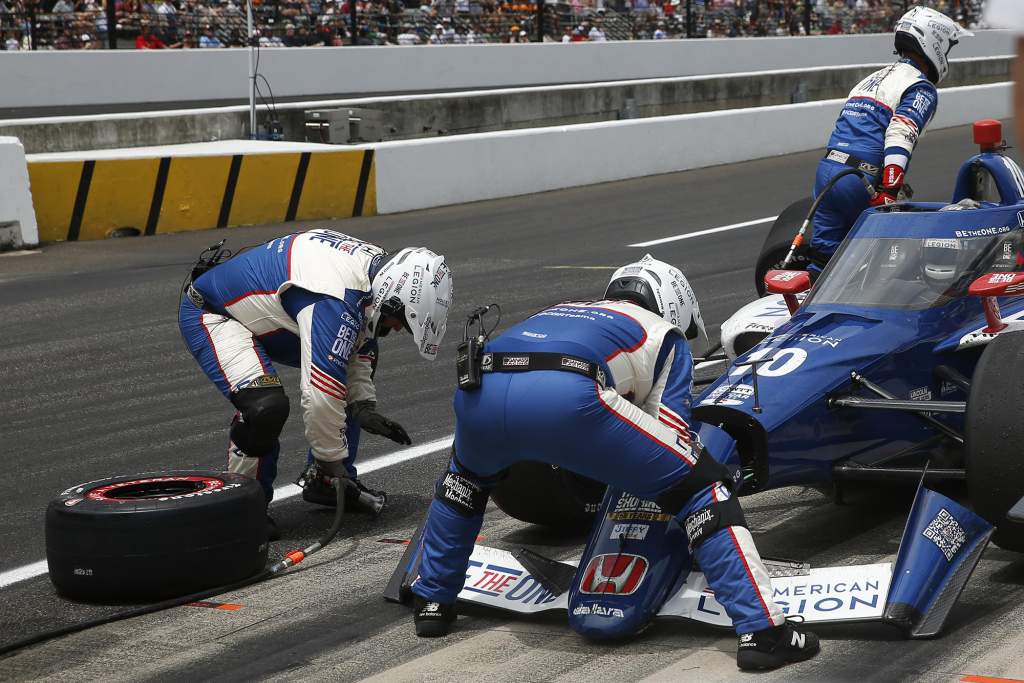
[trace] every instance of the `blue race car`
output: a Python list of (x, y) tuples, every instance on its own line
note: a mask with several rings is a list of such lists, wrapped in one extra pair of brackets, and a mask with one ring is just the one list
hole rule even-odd
[[(990, 538), (1010, 550), (1024, 551), (1024, 505), (1011, 509), (1024, 494), (1024, 462), (1015, 451), (1024, 441), (1024, 423), (1017, 415), (1024, 403), (1024, 174), (992, 141), (961, 168), (953, 204), (903, 203), (864, 212), (813, 288), (806, 270), (767, 270), (764, 281), (771, 295), (752, 303), (722, 328), (726, 353), (741, 351), (723, 375), (698, 394), (693, 413), (697, 434), (710, 455), (732, 468), (741, 496), (790, 485), (836, 486), (852, 480), (921, 481), (895, 562), (823, 568), (787, 561), (768, 562), (776, 603), (808, 622), (881, 620), (901, 627), (911, 638), (937, 635)], [(544, 524), (592, 522), (590, 537), (578, 562), (557, 562), (523, 549), (515, 552), (476, 546), (459, 601), (526, 615), (562, 610), (575, 630), (588, 638), (607, 639), (635, 635), (656, 618), (682, 618), (725, 627), (730, 623), (687, 551), (684, 530), (655, 503), (542, 464), (515, 464), (491, 497), (504, 512), (521, 520)], [(419, 531), (385, 589), (386, 598), (403, 602), (417, 573), (411, 549), (418, 545)], [(923, 485), (936, 480), (965, 479), (973, 511)]]
[[(731, 367), (696, 398), (694, 419), (723, 427), (738, 443), (733, 453), (717, 454), (742, 470), (744, 494), (795, 484), (843, 487), (845, 481), (917, 479), (929, 461), (929, 479), (966, 479), (974, 507), (997, 526), (996, 542), (1006, 548), (1024, 551), (1024, 526), (1007, 521), (1006, 512), (1024, 493), (1024, 464), (1008, 445), (1018, 439), (1015, 406), (1024, 404), (1024, 372), (1014, 355), (1024, 350), (1024, 301), (1015, 289), (1013, 274), (1024, 271), (1024, 173), (1005, 153), (999, 121), (979, 121), (973, 133), (982, 150), (961, 165), (950, 205), (906, 202), (864, 213), (811, 292), (806, 272), (773, 273), (771, 285), (775, 292), (744, 307), (722, 325), (721, 342)], [(606, 487), (573, 473), (538, 463), (516, 464), (491, 497), (508, 515), (531, 523), (589, 528), (600, 505)], [(765, 273), (781, 265), (812, 202), (806, 198), (782, 212), (768, 236), (756, 265), (764, 293)], [(971, 294), (971, 283), (989, 273), (1007, 287)], [(794, 266), (810, 264), (814, 256), (798, 249)], [(999, 320), (990, 319), (1001, 306)]]
[[(1024, 175), (998, 144), (983, 143), (983, 151), (961, 166), (952, 205), (906, 202), (864, 212), (813, 288), (806, 271), (769, 270), (764, 279), (771, 296), (754, 303), (722, 327), (726, 349), (740, 352), (725, 374), (697, 397), (694, 418), (724, 428), (738, 443), (727, 459), (741, 469), (746, 494), (789, 485), (835, 485), (840, 493), (846, 480), (918, 480), (928, 464), (927, 479), (965, 479), (972, 507), (997, 528), (993, 540), (1004, 548), (1024, 552), (1024, 525), (1007, 519), (1007, 512), (1024, 494), (1024, 462), (1015, 451), (1024, 441), (1024, 424), (1019, 415), (1024, 393)], [(983, 137), (996, 122), (978, 122)]]

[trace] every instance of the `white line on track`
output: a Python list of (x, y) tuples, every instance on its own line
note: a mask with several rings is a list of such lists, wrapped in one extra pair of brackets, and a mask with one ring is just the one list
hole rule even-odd
[(694, 238), (706, 235), (748, 227), (774, 221), (779, 217), (777, 215), (763, 218), (734, 224), (687, 233), (654, 240), (626, 245), (629, 247), (634, 247), (639, 248), (660, 245), (660, 244)]
[[(454, 434), (449, 436), (388, 454), (359, 464), (358, 469), (360, 475), (367, 474), (441, 451), (452, 446), (454, 438)], [(0, 573), (0, 589), (47, 573), (48, 569), (46, 560), (42, 560)], [(274, 504), (301, 494), (301, 488), (293, 484), (288, 484), (275, 489)]]

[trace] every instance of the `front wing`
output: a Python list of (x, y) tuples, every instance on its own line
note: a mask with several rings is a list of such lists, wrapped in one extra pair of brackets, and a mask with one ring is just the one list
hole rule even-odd
[[(892, 574), (891, 562), (866, 565), (805, 569), (798, 575), (772, 577), (773, 599), (790, 615), (800, 615), (809, 623), (876, 620), (882, 618)], [(458, 596), (460, 602), (522, 614), (534, 614), (568, 610), (568, 590), (558, 593), (545, 586), (547, 582), (535, 576), (510, 552), (477, 544), (472, 554), (465, 584)], [(722, 627), (731, 627), (731, 621), (710, 590), (702, 573), (692, 572), (659, 611), (656, 618), (680, 618)], [(561, 562), (566, 568), (575, 569), (577, 562)]]

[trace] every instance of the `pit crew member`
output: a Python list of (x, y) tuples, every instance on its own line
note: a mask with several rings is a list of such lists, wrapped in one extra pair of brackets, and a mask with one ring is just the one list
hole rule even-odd
[[(453, 293), (452, 277), (443, 257), (425, 248), (404, 248), (389, 259), (382, 248), (338, 232), (321, 229), (281, 236), (240, 254), (198, 276), (185, 289), (179, 309), (179, 327), (188, 348), (209, 378), (237, 410), (229, 428), (228, 470), (256, 478), (271, 502), (280, 448), (279, 437), (291, 407), (273, 363), (301, 368), (301, 405), (312, 464), (302, 496), (310, 502), (335, 505), (336, 497), (329, 483), (332, 478), (347, 478), (355, 486), (346, 486), (346, 508), (357, 508), (361, 490), (383, 502), (384, 495), (360, 484), (354, 462), (359, 428), (403, 444), (412, 443), (404, 427), (378, 413), (372, 373), (377, 340), (392, 330), (408, 329), (422, 357), (433, 361), (443, 336)], [(276, 536), (276, 528), (268, 517), (269, 532)]]
[(711, 457), (689, 431), (693, 361), (687, 339), (706, 344), (706, 334), (695, 296), (681, 271), (650, 256), (616, 270), (601, 302), (559, 303), (527, 319), (484, 345), (480, 388), (468, 391), (459, 389), (455, 397), (456, 427), (453, 454), (446, 472), (439, 479), (419, 548), (410, 566), (419, 568), (412, 585), (417, 636), (445, 636), (455, 618), (454, 603), (462, 587), (474, 541), (480, 529), (489, 493), (505, 469), (519, 460), (537, 460), (562, 467), (658, 503), (686, 528), (691, 547), (719, 602), (724, 605), (741, 637), (737, 658), (740, 668), (771, 668), (812, 657), (820, 648), (815, 634), (797, 631), (773, 602), (769, 578), (748, 531), (728, 471)]
[[(897, 22), (894, 43), (900, 60), (869, 75), (852, 90), (829, 140), (825, 157), (818, 163), (813, 196), (818, 196), (835, 175), (847, 167), (857, 168), (867, 173), (877, 195), (870, 197), (862, 181), (852, 174), (840, 179), (826, 195), (815, 215), (810, 249), (813, 255), (826, 262), (830, 258), (863, 210), (869, 207), (894, 203), (903, 185), (911, 158), (919, 139), (937, 111), (938, 97), (936, 87), (949, 72), (948, 54), (961, 37), (973, 35), (944, 14), (926, 7), (914, 7)], [(816, 274), (821, 269), (813, 264), (809, 270)]]

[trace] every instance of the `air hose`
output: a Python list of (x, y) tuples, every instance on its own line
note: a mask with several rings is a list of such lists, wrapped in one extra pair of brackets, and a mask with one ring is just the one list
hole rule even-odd
[(877, 196), (877, 192), (870, 182), (868, 175), (859, 169), (850, 167), (839, 171), (825, 186), (815, 199), (809, 211), (798, 232), (794, 237), (786, 257), (783, 261), (781, 266), (783, 270), (789, 267), (797, 251), (802, 244), (808, 228), (823, 198), (834, 186), (840, 179), (848, 175), (855, 174), (859, 176), (869, 195), (873, 199)]
[(23, 648), (106, 624), (154, 613), (168, 609), (182, 606), (221, 594), (233, 591), (274, 578), (286, 569), (297, 564), (326, 546), (332, 541), (340, 530), (344, 514), (344, 495), (346, 486), (356, 487), (351, 480), (334, 478), (330, 483), (337, 495), (337, 507), (332, 525), (320, 539), (305, 548), (290, 551), (279, 561), (253, 576), (233, 583), (217, 586), (198, 592), (130, 609), (90, 620), (33, 635), (23, 639), (0, 647), (0, 657), (8, 655)]

